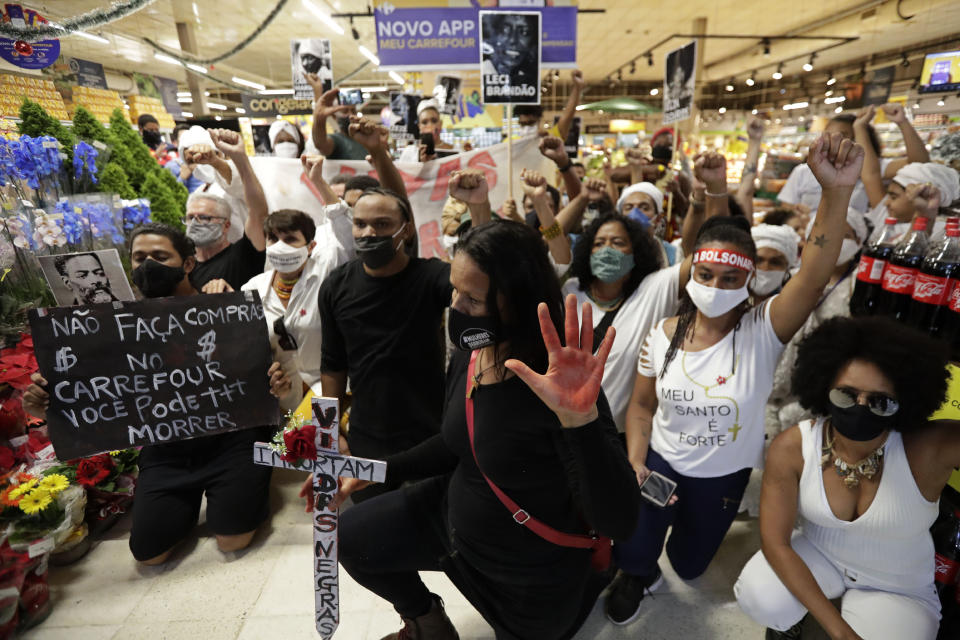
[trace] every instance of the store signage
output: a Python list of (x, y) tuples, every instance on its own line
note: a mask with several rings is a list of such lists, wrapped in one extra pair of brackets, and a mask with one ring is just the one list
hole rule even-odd
[(863, 106), (874, 105), (881, 105), (887, 102), (891, 92), (896, 70), (894, 65), (874, 70), (872, 80), (864, 87), (863, 100)]
[(171, 115), (175, 117), (182, 117), (182, 106), (177, 100), (177, 84), (176, 80), (157, 76), (154, 76), (154, 83), (157, 89), (166, 111)]
[[(58, 39), (51, 39), (28, 42), (9, 38), (0, 38), (0, 57), (13, 65), (26, 69), (42, 69), (54, 64), (60, 55), (60, 43)], [(34, 10), (25, 8), (18, 4), (5, 4), (0, 20), (7, 22), (19, 27), (36, 26), (47, 23), (47, 20)]]
[(304, 115), (313, 113), (312, 101), (308, 99), (298, 100), (292, 97), (278, 96), (263, 96), (247, 94), (242, 94), (243, 107), (246, 111), (245, 116), (250, 118), (267, 117), (274, 117), (278, 115)]
[(101, 64), (77, 58), (69, 58), (69, 68), (76, 78), (76, 83), (81, 86), (103, 89), (108, 89), (103, 66)]
[[(423, 0), (393, 0), (376, 7), (374, 12), (378, 54), (381, 70), (418, 71), (434, 69), (448, 70), (452, 69), (475, 68), (481, 56), (479, 7), (423, 7)], [(529, 7), (530, 11), (541, 13), (542, 65), (553, 68), (571, 68), (576, 66), (577, 6), (552, 7)], [(450, 5), (461, 4), (455, 0), (448, 0)]]

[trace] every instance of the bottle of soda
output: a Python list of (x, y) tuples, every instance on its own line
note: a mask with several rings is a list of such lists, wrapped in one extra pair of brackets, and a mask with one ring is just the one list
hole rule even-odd
[(955, 597), (954, 591), (960, 569), (960, 508), (954, 510), (952, 516), (942, 517), (935, 523), (931, 531), (935, 548), (935, 586), (939, 595), (943, 609), (952, 608)]
[(949, 310), (947, 303), (960, 273), (960, 226), (947, 224), (945, 239), (933, 247), (928, 253), (916, 277), (912, 296), (913, 300), (909, 315), (908, 323), (918, 329), (936, 338), (952, 341), (956, 333), (958, 316)]
[(881, 295), (883, 271), (894, 247), (895, 226), (898, 220), (893, 217), (886, 217), (882, 231), (877, 240), (866, 247), (863, 251), (858, 266), (855, 287), (851, 297), (850, 305), (851, 315), (856, 316), (875, 315)]
[(912, 304), (912, 294), (917, 274), (927, 253), (928, 241), (927, 226), (929, 221), (924, 217), (917, 217), (911, 230), (894, 248), (883, 274), (881, 298), (878, 313), (905, 323)]

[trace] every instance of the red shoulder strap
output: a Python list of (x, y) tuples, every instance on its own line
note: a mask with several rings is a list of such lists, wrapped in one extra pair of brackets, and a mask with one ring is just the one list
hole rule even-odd
[(526, 527), (541, 538), (553, 544), (560, 546), (597, 550), (598, 554), (605, 554), (608, 562), (611, 542), (609, 538), (603, 537), (564, 533), (553, 528), (532, 516), (518, 505), (487, 477), (480, 466), (476, 453), (474, 442), (474, 409), (472, 396), (477, 386), (474, 376), (475, 365), (478, 351), (472, 351), (467, 374), (465, 410), (469, 440), (473, 456), (478, 469), (491, 489), (501, 502), (513, 515), (513, 519), (519, 524)]

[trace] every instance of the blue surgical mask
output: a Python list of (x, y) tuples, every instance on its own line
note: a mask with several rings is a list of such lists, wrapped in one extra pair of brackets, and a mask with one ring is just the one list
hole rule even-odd
[(632, 270), (635, 264), (633, 254), (628, 254), (611, 247), (604, 247), (592, 253), (590, 259), (591, 273), (604, 283), (612, 283), (622, 278)]
[(643, 230), (647, 230), (651, 225), (651, 220), (641, 211), (637, 208), (633, 208), (627, 215), (628, 218), (635, 221), (639, 223)]

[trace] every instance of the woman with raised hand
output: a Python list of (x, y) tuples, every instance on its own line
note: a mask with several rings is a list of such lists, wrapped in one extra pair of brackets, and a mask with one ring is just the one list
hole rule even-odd
[(654, 471), (676, 482), (677, 501), (662, 508), (643, 503), (639, 525), (628, 543), (616, 545), (615, 554), (621, 571), (606, 601), (606, 616), (616, 624), (626, 624), (638, 617), (644, 592), (656, 586), (662, 576), (658, 563), (669, 527), (673, 529), (665, 549), (678, 576), (689, 580), (704, 573), (735, 517), (752, 468), (762, 465), (764, 434), (764, 408), (773, 380), (773, 372), (784, 345), (804, 323), (830, 277), (841, 248), (847, 206), (861, 169), (863, 149), (839, 135), (826, 133), (812, 145), (808, 162), (824, 192), (813, 230), (813, 239), (806, 244), (801, 268), (780, 293), (756, 308), (750, 307), (747, 284), (754, 271), (756, 248), (745, 220), (717, 218), (704, 223), (694, 245), (692, 274), (680, 305), (679, 315), (659, 323), (650, 333), (641, 352), (635, 385), (627, 415), (628, 455), (641, 485)]
[[(954, 467), (960, 466), (960, 430), (956, 422), (927, 420), (945, 399), (947, 384), (947, 352), (934, 340), (886, 318), (832, 318), (801, 343), (792, 382), (801, 404), (815, 416), (780, 434), (771, 445), (763, 481), (760, 516), (761, 550), (747, 563), (734, 589), (740, 606), (751, 618), (768, 627), (767, 640), (799, 638), (801, 620), (809, 612), (833, 640), (933, 640), (938, 634), (940, 603), (934, 585), (934, 548), (929, 529), (938, 516), (938, 499)], [(830, 601), (841, 598), (840, 610)]]
[[(442, 569), (495, 630), (497, 638), (551, 639), (568, 636), (590, 609), (599, 591), (591, 580), (591, 560), (610, 552), (610, 538), (625, 539), (636, 525), (639, 492), (601, 389), (602, 372), (616, 332), (611, 328), (594, 356), (591, 308), (585, 305), (583, 326), (578, 322), (575, 296), (562, 300), (559, 285), (539, 234), (520, 222), (496, 221), (469, 229), (456, 247), (450, 277), (454, 290), (448, 323), (450, 339), (461, 350), (450, 359), (442, 433), (414, 448), (387, 458), (387, 482), (416, 482), (348, 509), (340, 517), (340, 562), (358, 583), (389, 601), (404, 620), (403, 630), (386, 638), (445, 640), (458, 637), (439, 600), (422, 582), (417, 571)], [(365, 483), (347, 478), (330, 507), (334, 508)]]

